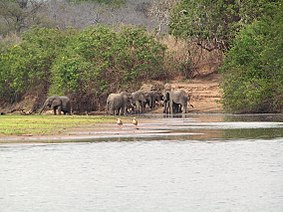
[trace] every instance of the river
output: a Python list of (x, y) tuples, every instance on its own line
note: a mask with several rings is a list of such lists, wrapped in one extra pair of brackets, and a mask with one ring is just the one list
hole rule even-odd
[[(140, 123), (138, 132), (127, 130), (123, 133), (89, 139), (84, 142), (56, 143), (6, 143), (0, 145), (0, 212), (11, 212), (34, 211), (38, 212), (59, 211), (77, 212), (88, 211), (146, 212), (213, 211), (239, 211), (276, 212), (283, 211), (283, 122), (282, 115), (210, 115), (203, 115), (196, 114), (184, 117), (142, 117), (155, 122)], [(147, 133), (141, 133), (145, 128)]]

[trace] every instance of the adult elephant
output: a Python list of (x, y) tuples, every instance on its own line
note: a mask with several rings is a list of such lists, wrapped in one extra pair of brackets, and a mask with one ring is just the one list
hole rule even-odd
[[(165, 96), (164, 105), (164, 112), (167, 113), (169, 112), (169, 108), (171, 113), (178, 112), (187, 113), (188, 111), (187, 107), (189, 99), (190, 99), (189, 96), (186, 91), (182, 90), (174, 90), (172, 91), (166, 91), (164, 95)], [(193, 107), (191, 104), (190, 105)]]
[(161, 101), (162, 97), (162, 93), (158, 91), (146, 91), (148, 92), (144, 92), (146, 99), (146, 103), (149, 107), (150, 109), (154, 109), (156, 105), (156, 101), (157, 102)]
[(135, 92), (134, 91), (131, 95), (132, 99), (132, 102), (135, 107), (135, 112), (138, 113), (143, 113), (145, 108), (146, 102), (147, 102), (145, 93), (144, 92), (144, 91), (139, 90)]
[(122, 93), (113, 93), (109, 94), (109, 95), (106, 102), (106, 112), (107, 114), (116, 115), (125, 115), (127, 112), (127, 106), (131, 104), (131, 96), (129, 93), (125, 92), (120, 92)]
[(66, 96), (60, 96), (54, 95), (56, 96), (51, 96), (47, 98), (44, 104), (39, 113), (40, 115), (46, 107), (53, 109), (54, 115), (58, 114), (55, 112), (58, 111), (58, 113), (60, 116), (62, 111), (64, 115), (67, 114), (71, 114), (71, 106), (70, 99)]

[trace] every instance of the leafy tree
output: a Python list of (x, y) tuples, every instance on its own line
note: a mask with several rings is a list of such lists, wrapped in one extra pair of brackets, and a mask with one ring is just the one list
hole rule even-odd
[(40, 8), (44, 5), (45, 1), (43, 0), (0, 0), (0, 33), (2, 34), (6, 34), (10, 32), (16, 32), (18, 33), (28, 28), (33, 25), (36, 21), (38, 16), (38, 12)]
[(35, 92), (38, 94), (59, 94), (70, 95), (78, 107), (73, 109), (82, 110), (94, 110), (99, 102), (104, 103), (107, 93), (127, 88), (138, 88), (143, 80), (159, 79), (167, 75), (163, 70), (163, 60), (165, 53), (165, 47), (159, 43), (143, 28), (131, 27), (124, 27), (115, 32), (112, 28), (103, 26), (98, 26), (85, 29), (81, 31), (72, 29), (64, 30), (41, 28), (35, 28), (24, 33), (22, 40), (19, 44), (8, 47), (0, 53), (0, 98), (12, 102), (20, 100), (22, 96), (28, 93)]
[(271, 0), (247, 0), (243, 1), (231, 0), (183, 0), (172, 9), (170, 28), (170, 33), (177, 37), (195, 40), (201, 47), (211, 51), (215, 49), (219, 49), (226, 51), (229, 47), (237, 32), (246, 24), (248, 24), (262, 16), (272, 14), (274, 9), (282, 2), (278, 0), (275, 1)]
[(246, 26), (236, 37), (231, 48), (228, 53), (222, 68), (223, 78), (223, 82), (222, 86), (224, 94), (223, 97), (223, 103), (225, 110), (233, 112), (283, 112), (283, 37), (283, 9), (282, 4), (274, 11), (274, 16), (267, 16)]
[(42, 88), (38, 91), (45, 92), (47, 91), (50, 81), (50, 68), (55, 58), (60, 50), (64, 45), (66, 35), (62, 32), (54, 29), (35, 28), (23, 34), (22, 42), (14, 45), (10, 47), (0, 55), (0, 97), (1, 97), (11, 102), (19, 100), (23, 94), (30, 90), (39, 89), (40, 85)]
[[(78, 105), (82, 102), (86, 101), (90, 102), (94, 102), (101, 98), (103, 103), (108, 92), (115, 92), (122, 89), (140, 86), (140, 82), (146, 80), (161, 78), (166, 75), (163, 70), (163, 59), (165, 51), (165, 47), (160, 44), (142, 28), (128, 27), (122, 28), (118, 33), (109, 27), (101, 26), (87, 28), (69, 39), (66, 47), (56, 59), (52, 67), (52, 80), (50, 94), (60, 93), (69, 94), (74, 96), (74, 100)], [(74, 108), (81, 111), (84, 105), (80, 105), (80, 108)], [(92, 108), (85, 108), (84, 110), (94, 109)], [(86, 105), (92, 107), (94, 105)]]

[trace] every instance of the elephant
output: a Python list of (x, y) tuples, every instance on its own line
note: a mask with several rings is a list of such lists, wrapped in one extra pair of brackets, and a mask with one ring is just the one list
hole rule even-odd
[(71, 114), (71, 106), (70, 99), (66, 96), (60, 96), (54, 95), (56, 96), (51, 96), (47, 98), (42, 108), (40, 109), (39, 114), (41, 114), (46, 107), (52, 108), (54, 112), (54, 115), (56, 115), (56, 111), (58, 110), (58, 114), (61, 115), (61, 111), (65, 114), (63, 115), (70, 114)]
[(146, 100), (146, 104), (148, 105), (150, 109), (154, 109), (156, 105), (156, 102), (158, 102), (162, 100), (162, 93), (158, 91), (146, 91), (148, 92), (144, 92)]
[(132, 98), (132, 102), (135, 107), (135, 112), (138, 113), (143, 113), (144, 111), (145, 106), (147, 101), (146, 98), (146, 96), (144, 92), (140, 90), (137, 91), (132, 93), (131, 96)]
[(173, 102), (173, 113), (182, 113), (182, 105), (180, 104), (176, 104), (178, 103)]
[(109, 95), (106, 102), (106, 112), (107, 114), (116, 115), (126, 115), (128, 106), (131, 105), (131, 94), (124, 91), (120, 93), (113, 93), (109, 94)]
[[(171, 114), (172, 113), (180, 112), (184, 113), (186, 113), (188, 112), (187, 105), (188, 107), (188, 102), (190, 98), (186, 92), (187, 91), (181, 90), (174, 90), (172, 91), (166, 91), (164, 95), (164, 113), (168, 113), (170, 109)], [(191, 104), (189, 105), (193, 107)]]

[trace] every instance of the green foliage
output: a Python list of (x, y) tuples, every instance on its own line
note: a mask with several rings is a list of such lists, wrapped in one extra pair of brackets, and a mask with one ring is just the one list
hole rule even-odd
[(129, 86), (139, 80), (152, 79), (162, 76), (162, 62), (165, 49), (162, 45), (158, 44), (152, 37), (148, 35), (144, 29), (138, 28), (123, 28), (120, 32), (116, 32), (109, 28), (101, 26), (86, 29), (71, 38), (68, 43), (65, 50), (57, 57), (52, 68), (52, 73), (53, 79), (50, 93), (93, 93), (97, 95), (111, 91), (116, 91), (121, 88)]
[(129, 60), (125, 60), (123, 57), (119, 59), (124, 65), (126, 70), (129, 70), (125, 74), (124, 80), (128, 81), (133, 82), (137, 79), (138, 80), (145, 80), (156, 79), (164, 76), (163, 69), (163, 60), (165, 51), (165, 47), (160, 44), (155, 40), (153, 36), (149, 36), (145, 30), (141, 28), (124, 28), (121, 32), (121, 39), (125, 44), (125, 53)]
[(22, 42), (9, 47), (9, 48), (0, 55), (0, 97), (12, 102), (18, 99), (27, 91), (36, 87), (39, 85), (48, 86), (50, 78), (50, 68), (54, 59), (60, 50), (64, 45), (64, 40), (65, 35), (58, 30), (53, 29), (35, 28), (23, 34)]
[(0, 34), (5, 35), (6, 35), (12, 32), (15, 33), (19, 33), (32, 26), (37, 23), (38, 23), (39, 14), (40, 10), (43, 6), (46, 1), (44, 0), (0, 0)]
[(228, 111), (237, 112), (278, 112), (283, 111), (283, 32), (283, 12), (282, 5), (275, 11), (274, 16), (265, 17), (247, 26), (237, 35), (232, 47), (229, 51), (222, 67), (223, 79), (222, 87), (224, 92), (223, 101), (224, 108)]
[(217, 48), (223, 50), (227, 50), (235, 36), (235, 33), (241, 29), (246, 24), (248, 24), (260, 17), (264, 15), (268, 15), (273, 13), (273, 9), (277, 8), (281, 1), (277, 0), (276, 1), (270, 0), (252, 0), (240, 1), (234, 0), (230, 1), (224, 0), (217, 0), (213, 1), (209, 0), (183, 0), (172, 9), (171, 14), (170, 33), (177, 37), (188, 39), (189, 38), (196, 39), (198, 43), (209, 50)]
[(61, 31), (55, 29), (35, 28), (25, 33), (20, 43), (2, 50), (0, 57), (0, 98), (11, 102), (19, 100), (24, 94), (32, 90), (37, 92), (51, 95), (55, 94), (60, 95), (72, 95), (75, 102), (81, 102), (81, 98), (86, 98), (85, 101), (91, 101), (91, 98), (96, 99), (106, 95), (110, 92), (117, 91), (121, 89), (138, 87), (143, 80), (157, 79), (165, 76), (163, 69), (163, 58), (165, 54), (165, 47), (158, 42), (142, 28), (128, 27), (122, 28), (118, 33), (109, 27), (101, 26), (96, 26), (79, 31), (70, 29), (70, 30)]

